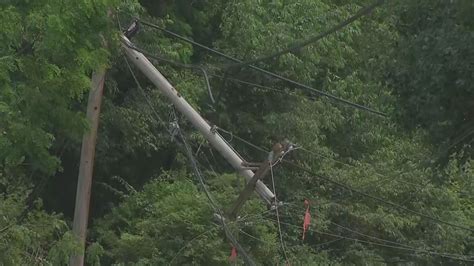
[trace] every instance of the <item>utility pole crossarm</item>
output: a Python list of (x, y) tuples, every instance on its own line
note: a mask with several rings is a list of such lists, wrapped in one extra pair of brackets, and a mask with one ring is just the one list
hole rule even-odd
[(246, 184), (242, 192), (240, 193), (238, 198), (229, 212), (229, 216), (233, 219), (237, 218), (237, 214), (242, 207), (246, 200), (250, 197), (252, 192), (254, 189), (257, 182), (261, 179), (267, 174), (270, 167), (270, 162), (266, 161), (258, 168), (253, 177)]
[[(273, 148), (271, 152), (269, 152), (268, 157), (261, 163), (256, 171), (254, 176), (249, 180), (241, 193), (240, 193), (238, 198), (232, 207), (229, 212), (229, 217), (235, 219), (238, 213), (242, 207), (245, 202), (251, 195), (251, 193), (259, 181), (264, 178), (274, 163), (279, 159), (283, 152), (286, 147), (283, 147), (280, 143), (276, 143)], [(247, 165), (252, 165), (250, 164), (247, 163)]]
[[(179, 93), (157, 69), (153, 65), (143, 54), (131, 48), (133, 45), (126, 36), (121, 36), (124, 43), (122, 46), (125, 51), (127, 56), (154, 85), (172, 102), (176, 109), (188, 119), (192, 124), (223, 157), (242, 175), (246, 178), (247, 182), (251, 180), (254, 175), (252, 171), (242, 166), (244, 162), (238, 155), (226, 142), (206, 121)], [(261, 181), (257, 180), (255, 187), (255, 190), (264, 201), (268, 204), (272, 204), (274, 199), (274, 194)]]

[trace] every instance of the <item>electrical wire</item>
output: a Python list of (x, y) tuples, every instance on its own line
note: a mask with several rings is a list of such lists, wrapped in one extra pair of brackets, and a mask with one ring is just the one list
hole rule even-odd
[[(232, 233), (223, 219), (224, 216), (221, 210), (218, 208), (205, 184), (205, 183), (197, 165), (194, 157), (181, 131), (178, 126), (178, 133), (183, 143), (183, 146), (187, 155), (188, 156), (194, 171), (210, 203), (212, 208), (217, 212), (218, 212), (221, 218), (220, 221), (227, 237), (238, 250), (244, 259), (247, 265), (256, 265), (255, 263), (235, 238)], [(151, 103), (137, 79), (133, 72), (129, 63), (127, 59), (125, 58), (126, 63), (130, 72), (133, 76), (139, 90), (142, 91), (147, 103), (162, 124), (166, 126), (164, 121), (158, 114)], [(174, 139), (177, 140), (175, 135), (174, 135), (169, 132)]]
[[(415, 252), (422, 253), (444, 257), (457, 260), (470, 262), (474, 262), (474, 258), (463, 258), (466, 257), (460, 254), (455, 254), (435, 252), (419, 249), (412, 247), (397, 246), (379, 243), (360, 239), (341, 235), (328, 232), (324, 232), (310, 228), (308, 230), (316, 233), (330, 236), (334, 237), (343, 238), (343, 239), (356, 241), (362, 243), (385, 247), (389, 248)], [(296, 228), (300, 228), (300, 226), (285, 222), (281, 222), (281, 224), (294, 227)], [(272, 221), (276, 220), (269, 218), (264, 218)]]
[(195, 159), (184, 136), (178, 126), (178, 134), (180, 137), (184, 147), (187, 156), (192, 166), (193, 170), (201, 185), (209, 201), (213, 207), (214, 211), (218, 213), (220, 217), (219, 221), (221, 222), (222, 226), (227, 237), (237, 249), (244, 259), (245, 263), (249, 265), (256, 265), (252, 258), (249, 256), (245, 250), (235, 238), (224, 220), (224, 214), (217, 205), (214, 200), (210, 192), (207, 188), (202, 175), (198, 167)]
[(213, 74), (209, 74), (209, 76), (211, 76), (222, 79), (226, 78), (228, 80), (235, 83), (238, 83), (254, 87), (255, 88), (260, 89), (266, 91), (270, 91), (294, 97), (303, 98), (314, 100), (316, 99), (315, 97), (300, 95), (282, 90), (277, 89), (267, 86), (254, 83), (239, 79), (235, 78), (227, 77), (225, 77), (221, 75)]
[[(258, 241), (262, 243), (268, 244), (272, 244), (271, 242), (263, 240), (250, 234), (247, 232), (241, 229), (239, 229), (239, 231), (250, 238), (251, 238)], [(321, 247), (319, 246), (329, 245), (341, 240), (345, 239), (343, 238), (337, 238), (339, 239), (331, 240), (314, 246), (317, 247)], [(302, 248), (305, 246), (290, 246), (293, 248)], [(290, 263), (289, 265), (291, 265)]]
[[(269, 151), (264, 148), (250, 142), (242, 138), (230, 131), (216, 126), (216, 129), (230, 135), (234, 138), (251, 147), (263, 153), (268, 153)], [(297, 149), (300, 149), (313, 155), (332, 160), (336, 162), (340, 163), (349, 167), (356, 168), (356, 166), (346, 163), (340, 160), (335, 159), (327, 156), (322, 155), (313, 151), (307, 149), (301, 146), (298, 146)], [(413, 186), (419, 187), (420, 188), (424, 188), (426, 184), (417, 184), (410, 182), (405, 181), (391, 178), (393, 179), (393, 180)], [(388, 179), (389, 177), (380, 173), (376, 172), (375, 174)]]
[[(373, 173), (378, 176), (383, 177), (384, 179), (373, 182), (372, 185), (379, 183), (382, 183), (390, 179), (390, 181), (394, 181), (412, 186), (421, 187), (426, 187), (422, 184), (418, 184), (398, 179), (385, 175), (382, 174), (378, 172)], [(325, 156), (317, 152), (309, 150), (303, 147), (300, 147), (300, 149), (308, 153), (319, 157), (328, 159), (342, 164), (351, 168), (355, 169), (358, 167), (353, 165), (337, 159), (327, 156)]]
[(249, 237), (253, 239), (263, 243), (266, 244), (270, 242), (266, 241), (265, 241), (252, 235), (241, 229), (239, 229), (240, 232)]
[[(254, 144), (242, 138), (230, 131), (221, 128), (216, 126), (216, 129), (224, 133), (231, 135), (232, 137), (253, 148), (264, 153), (268, 153), (269, 151), (264, 148)], [(390, 182), (394, 181), (397, 182), (402, 183), (419, 188), (425, 188), (427, 184), (418, 184), (398, 179), (396, 179), (386, 175), (384, 175), (378, 172), (373, 173), (384, 178), (384, 179), (376, 181), (375, 184), (384, 182), (390, 179)], [(343, 160), (338, 160), (334, 158), (322, 155), (318, 153), (307, 149), (301, 146), (298, 146), (298, 149), (300, 149), (313, 155), (324, 158), (329, 159), (347, 166), (355, 169), (357, 167), (355, 166), (347, 163), (342, 161)], [(374, 183), (371, 184), (374, 185)]]
[(239, 83), (255, 87), (259, 89), (267, 90), (295, 97), (307, 98), (315, 101), (315, 97), (292, 94), (288, 92), (281, 90), (276, 89), (266, 86), (250, 82), (235, 78), (228, 77), (221, 75), (213, 74), (209, 74), (207, 69), (202, 66), (191, 64), (186, 64), (175, 61), (149, 52), (134, 45), (130, 45), (129, 43), (123, 42), (129, 48), (139, 52), (155, 60), (169, 64), (174, 66), (198, 70), (201, 71), (205, 80), (208, 93), (212, 103), (214, 104), (216, 101), (213, 95), (209, 79), (209, 75), (210, 76), (222, 79), (226, 79), (231, 81), (235, 83)]
[[(346, 227), (332, 221), (330, 221), (330, 223), (338, 227), (355, 234), (359, 235), (376, 240), (387, 243), (404, 247), (413, 248), (411, 246), (393, 241), (385, 239), (380, 238), (362, 233), (353, 229)], [(291, 205), (295, 207), (296, 208), (300, 207), (299, 206), (293, 203), (288, 203), (288, 205)]]
[[(211, 233), (218, 229), (220, 227), (215, 227), (213, 228), (208, 230), (204, 232), (197, 235), (185, 243), (178, 251), (169, 263), (169, 265), (172, 265), (173, 261), (177, 258), (178, 258), (182, 251), (193, 242), (209, 233)], [(240, 219), (235, 221), (231, 221), (229, 224), (241, 223), (242, 222), (255, 218), (260, 215), (265, 213), (269, 211), (267, 209), (266, 211), (252, 215), (249, 215)], [(245, 231), (239, 229), (239, 231), (243, 232), (243, 233), (248, 235), (248, 233), (244, 232)], [(253, 237), (257, 240), (259, 238)]]
[(155, 60), (167, 63), (171, 65), (185, 68), (196, 69), (202, 72), (206, 85), (207, 90), (212, 103), (215, 104), (216, 101), (213, 95), (212, 90), (210, 85), (209, 76), (218, 77), (216, 78), (226, 79), (231, 81), (235, 83), (239, 83), (255, 87), (257, 88), (275, 92), (295, 97), (307, 98), (313, 100), (317, 99), (315, 97), (292, 94), (288, 92), (281, 90), (276, 89), (266, 86), (250, 82), (235, 78), (232, 78), (220, 75), (214, 74), (209, 74), (204, 67), (198, 65), (181, 63), (164, 57), (158, 56), (128, 43), (124, 42), (125, 45), (131, 49), (135, 50)]
[[(430, 220), (434, 222), (443, 224), (465, 230), (469, 231), (474, 232), (474, 230), (465, 226), (460, 225), (448, 222), (432, 216), (413, 210), (403, 206), (372, 195), (362, 191), (360, 191), (349, 186), (333, 180), (327, 177), (318, 174), (314, 172), (309, 169), (302, 167), (292, 162), (285, 160), (282, 161), (294, 167), (304, 171), (311, 174), (319, 179), (321, 179), (334, 184), (345, 189), (366, 197), (383, 203), (390, 206), (416, 215), (423, 218)], [(244, 142), (261, 151), (265, 151), (266, 150), (241, 138), (237, 136), (229, 131), (224, 131), (224, 132), (232, 134), (235, 138), (240, 140)]]
[(171, 65), (179, 67), (197, 70), (201, 72), (203, 76), (210, 99), (213, 104), (215, 103), (215, 99), (214, 99), (209, 79), (209, 76), (205, 68), (201, 66), (192, 64), (186, 64), (175, 61), (164, 57), (158, 56), (147, 51), (136, 46), (126, 42), (121, 42), (129, 48), (136, 51), (141, 53), (149, 57), (158, 61), (164, 62)]
[(276, 212), (277, 223), (281, 248), (283, 252), (285, 259), (285, 260), (288, 265), (289, 261), (288, 258), (285, 244), (283, 238), (280, 221), (279, 208), (277, 200), (277, 196), (274, 178), (273, 171), (273, 166), (271, 160), (269, 163), (269, 167), (272, 185), (273, 189), (274, 196), (275, 214)]
[(319, 34), (301, 42), (297, 42), (287, 46), (287, 48), (281, 50), (258, 58), (235, 64), (228, 66), (234, 68), (238, 68), (243, 67), (260, 62), (275, 58), (291, 52), (295, 52), (308, 45), (317, 42), (326, 37), (340, 30), (362, 17), (367, 15), (377, 7), (383, 4), (385, 0), (378, 0), (368, 6), (364, 7), (360, 9), (353, 15), (347, 19), (341, 22), (335, 26)]
[[(415, 214), (426, 219), (428, 219), (438, 223), (440, 223), (461, 229), (466, 230), (473, 232), (474, 230), (470, 228), (463, 226), (444, 221), (435, 217), (430, 216), (426, 214), (410, 209), (403, 206), (383, 199), (369, 194), (365, 192), (357, 190), (347, 185), (338, 182), (323, 176), (317, 174), (309, 170), (291, 162), (286, 160), (282, 161), (311, 174), (320, 179), (322, 179), (346, 189), (361, 195), (383, 203), (392, 207), (408, 212)], [(217, 129), (229, 134), (233, 134), (233, 137), (249, 145), (254, 148), (259, 150), (263, 152), (268, 152), (263, 148), (256, 145), (246, 140), (241, 138), (229, 131), (221, 129), (222, 128), (217, 128)]]
[[(436, 222), (467, 230), (472, 231), (472, 229), (443, 221), (434, 217), (429, 216), (425, 214), (412, 210), (402, 206), (356, 190), (340, 183), (318, 175), (309, 170), (299, 166), (297, 168), (303, 170), (332, 183), (343, 187), (357, 193), (365, 196), (382, 202), (386, 204), (418, 215), (422, 217), (427, 218)], [(348, 228), (337, 224), (333, 222), (330, 222), (337, 226), (354, 233), (367, 237), (388, 243), (393, 243), (399, 246), (390, 246), (385, 244), (375, 243), (368, 241), (357, 239), (355, 239), (337, 235), (332, 235), (341, 238), (355, 240), (362, 242), (374, 244), (382, 246), (401, 249), (408, 250), (442, 256), (444, 257), (466, 261), (474, 261), (474, 260), (467, 260), (457, 257), (453, 257), (449, 256), (444, 253), (440, 253), (436, 252), (421, 250), (414, 249), (406, 245), (391, 241), (367, 235)], [(146, 94), (143, 94), (147, 100), (147, 102), (152, 110), (155, 114), (161, 123), (165, 125), (164, 121), (161, 118), (151, 104), (149, 100), (146, 96)], [(280, 240), (282, 236), (280, 224), (287, 224), (280, 221), (278, 211), (277, 209), (277, 220), (279, 228)], [(131, 73), (140, 90), (144, 93), (143, 89), (140, 85), (136, 77), (132, 71)], [(273, 188), (275, 192), (275, 189), (273, 175), (271, 171), (272, 177)], [(128, 67), (131, 72), (130, 63), (125, 59)], [(179, 132), (184, 143), (184, 137), (180, 131)], [(202, 179), (200, 179), (204, 188), (206, 189), (205, 185)], [(285, 160), (285, 162), (296, 166), (298, 166), (294, 164)], [(194, 162), (194, 166), (197, 167), (197, 166), (194, 160), (191, 161)], [(320, 232), (320, 233), (329, 235), (328, 233)], [(192, 153), (188, 153), (188, 157), (190, 154), (192, 157)], [(281, 242), (283, 248), (285, 244)], [(213, 203), (212, 198), (208, 198), (212, 201)], [(236, 243), (236, 247), (239, 245)], [(257, 147), (259, 146), (253, 145)], [(223, 220), (223, 224), (225, 224)], [(286, 250), (285, 255), (286, 257)], [(185, 145), (186, 148), (186, 142)]]
[(183, 245), (173, 257), (171, 261), (170, 260), (169, 265), (172, 265), (173, 261), (177, 258), (178, 258), (182, 251), (193, 242), (201, 237), (202, 237), (207, 234), (212, 232), (219, 228), (220, 227), (215, 227), (211, 229), (210, 229), (199, 234), (188, 241)]
[[(343, 103), (354, 108), (362, 110), (381, 116), (386, 117), (387, 115), (382, 112), (368, 107), (363, 105), (352, 102), (323, 91), (316, 89), (304, 84), (290, 79), (270, 71), (261, 68), (253, 65), (248, 65), (248, 67), (254, 70), (277, 79), (281, 80), (296, 86), (307, 90), (315, 93), (321, 96), (326, 97), (333, 100), (337, 102)], [(239, 63), (244, 62), (240, 60), (228, 55), (209, 47), (189, 39), (179, 34), (173, 32), (155, 24), (139, 19), (142, 24), (159, 30), (164, 32), (167, 34), (186, 42), (199, 47), (213, 53), (232, 61)]]
[(220, 127), (216, 126), (216, 128), (217, 130), (230, 135), (234, 138), (256, 149), (262, 152), (267, 154), (269, 151), (250, 142), (236, 135), (231, 132)]
[(385, 204), (386, 205), (393, 207), (406, 212), (414, 214), (420, 217), (434, 222), (440, 224), (444, 224), (453, 227), (461, 229), (472, 232), (474, 232), (474, 229), (466, 227), (467, 226), (460, 225), (445, 221), (440, 219), (415, 210), (410, 209), (401, 205), (394, 203), (378, 197), (374, 196), (362, 191), (360, 191), (349, 186), (336, 181), (328, 177), (320, 175), (309, 169), (301, 166), (293, 162), (286, 160), (282, 160), (287, 164), (295, 168), (312, 175), (317, 178), (328, 182), (336, 185), (350, 191), (371, 199)]
[[(234, 138), (258, 150), (267, 153), (269, 152), (263, 148), (248, 141), (242, 138), (227, 130), (225, 130), (221, 128), (216, 128), (221, 131), (228, 134), (232, 134)], [(427, 184), (420, 184), (422, 185), (411, 183), (412, 182), (401, 181), (397, 179), (396, 178), (397, 182), (399, 182), (406, 183), (413, 186), (417, 186), (418, 188), (415, 192), (411, 193), (413, 196), (404, 201), (399, 205), (402, 205), (408, 202), (418, 193), (420, 189), (425, 188)], [(299, 145), (298, 149), (301, 149), (309, 153), (336, 161), (341, 163), (355, 168), (355, 166), (346, 163), (342, 161), (338, 160), (325, 156), (319, 155), (316, 153), (312, 151), (306, 149), (300, 146)], [(379, 173), (375, 173), (377, 174), (383, 177), (385, 176)]]
[(123, 57), (126, 63), (128, 69), (133, 78), (134, 82), (135, 82), (138, 89), (154, 114), (158, 121), (160, 123), (169, 131), (167, 132), (171, 134), (171, 133), (167, 127), (167, 125), (164, 121), (164, 120), (158, 113), (153, 106), (153, 105), (150, 100), (147, 96), (145, 91), (142, 87), (133, 71), (129, 62), (127, 58), (125, 56)]
[[(228, 146), (232, 149), (237, 156), (243, 161), (245, 161), (244, 159), (236, 149), (231, 145), (230, 144), (221, 134), (218, 133), (220, 132), (216, 132), (222, 139), (227, 145)], [(216, 128), (218, 127), (214, 125)]]
[[(325, 232), (318, 231), (310, 228), (308, 231), (316, 232), (316, 233), (328, 235), (334, 237), (338, 237), (337, 239), (329, 241), (324, 243), (318, 244), (318, 246), (325, 245), (338, 241), (345, 239), (348, 240), (353, 240), (358, 242), (380, 246), (390, 248), (416, 252), (448, 258), (458, 260), (471, 262), (474, 261), (472, 257), (467, 257), (463, 255), (459, 254), (445, 253), (415, 248), (415, 247), (376, 237), (368, 235), (340, 225), (333, 222), (331, 223), (348, 231), (362, 236), (374, 239), (380, 241), (388, 243), (388, 244), (384, 244), (346, 236)], [(289, 223), (283, 222), (279, 223), (297, 228), (300, 228), (300, 226)], [(244, 231), (239, 230), (248, 236), (257, 240), (264, 242), (263, 240), (259, 239), (254, 236), (252, 236)], [(261, 218), (266, 219), (271, 221), (278, 222), (276, 220), (266, 217)], [(289, 205), (295, 205), (290, 203)]]
[[(299, 169), (314, 175), (319, 178), (327, 181), (354, 192), (384, 203), (391, 206), (405, 211), (410, 212), (424, 218), (440, 223), (454, 227), (470, 231), (474, 231), (473, 229), (463, 226), (444, 221), (434, 217), (415, 211), (394, 203), (385, 200), (354, 189), (346, 185), (342, 184), (338, 182), (322, 176), (315, 173), (310, 170), (285, 160), (285, 162)], [(183, 137), (181, 132), (179, 132), (184, 143), (185, 141)], [(197, 167), (194, 160), (191, 160), (194, 166)], [(185, 143), (185, 147), (189, 148), (186, 143)], [(130, 66), (127, 61), (128, 68), (130, 68)], [(202, 183), (204, 188), (206, 186)], [(134, 78), (137, 82), (135, 75)], [(238, 59), (232, 59), (234, 61)], [(192, 159), (192, 152), (191, 154), (190, 154)], [(322, 94), (326, 97), (327, 95)], [(184, 39), (189, 40), (183, 37)], [(203, 183), (202, 179), (201, 180)]]
[(338, 227), (355, 234), (359, 235), (376, 240), (383, 242), (392, 244), (397, 245), (403, 247), (413, 248), (413, 247), (400, 243), (393, 241), (380, 238), (373, 236), (368, 235), (357, 231), (347, 227), (341, 225), (334, 222), (330, 221), (330, 223)]

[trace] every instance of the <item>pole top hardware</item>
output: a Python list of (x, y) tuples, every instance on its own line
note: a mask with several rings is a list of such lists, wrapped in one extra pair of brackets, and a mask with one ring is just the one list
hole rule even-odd
[(140, 30), (140, 26), (139, 21), (138, 19), (134, 19), (132, 23), (130, 25), (123, 33), (128, 39), (132, 39), (138, 32)]

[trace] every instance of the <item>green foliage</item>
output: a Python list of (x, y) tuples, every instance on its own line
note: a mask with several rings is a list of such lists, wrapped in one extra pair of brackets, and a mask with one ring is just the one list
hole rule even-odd
[(25, 203), (30, 191), (21, 189), (15, 189), (10, 188), (7, 193), (0, 194), (0, 264), (5, 265), (59, 265), (67, 263), (70, 254), (78, 252), (78, 247), (61, 216), (56, 214), (48, 214), (42, 210), (42, 206), (41, 201), (37, 201), (31, 210)]
[[(456, 160), (451, 160), (449, 173), (432, 164), (435, 148), (426, 142), (430, 133), (422, 130), (408, 131), (394, 121), (389, 122), (343, 106), (334, 104), (313, 94), (294, 90), (286, 84), (265, 78), (244, 69), (237, 71), (232, 70), (226, 74), (270, 86), (281, 92), (265, 91), (228, 81), (213, 79), (213, 89), (219, 100), (214, 109), (204, 108), (207, 104), (197, 76), (159, 64), (160, 68), (191, 103), (214, 122), (261, 146), (270, 147), (274, 141), (287, 137), (315, 153), (309, 154), (302, 150), (293, 152), (289, 157), (319, 173), (357, 189), (450, 222), (467, 226), (473, 214), (467, 199), (459, 193), (460, 184), (447, 185), (445, 177), (460, 178), (471, 173)], [(349, 229), (421, 249), (460, 254), (469, 252), (471, 239), (461, 230), (439, 225), (342, 189), (287, 167), (280, 167), (276, 173), (278, 197), (292, 206), (281, 211), (282, 221), (293, 226), (283, 226), (283, 239), (289, 247), (290, 260), (306, 264), (364, 263), (370, 261), (378, 265), (401, 260), (429, 264), (440, 259), (426, 254), (413, 255), (396, 249), (342, 240), (333, 242), (334, 237), (309, 231), (305, 245), (301, 245), (299, 227), (302, 209), (297, 208), (306, 197), (314, 203), (313, 212), (318, 219), (310, 226), (313, 230), (373, 241), (336, 226), (341, 225)], [(284, 47), (288, 44), (323, 30), (347, 17), (368, 1), (355, 3), (322, 1), (301, 1), (293, 3), (258, 1), (221, 2), (207, 1), (194, 6), (180, 1), (171, 2), (159, 1), (162, 12), (158, 15), (145, 0), (145, 6), (154, 17), (149, 19), (191, 38), (195, 38), (239, 58), (251, 59)], [(352, 24), (340, 32), (301, 50), (261, 64), (266, 68), (346, 99), (397, 115), (404, 103), (397, 92), (392, 96), (393, 84), (385, 80), (392, 66), (393, 57), (405, 55), (396, 51), (394, 44), (406, 36), (398, 26), (398, 13), (388, 16), (391, 3), (387, 10), (379, 10), (370, 17)], [(157, 32), (147, 32), (136, 41), (147, 49), (182, 62), (229, 64)], [(209, 187), (219, 203), (229, 207), (242, 185), (231, 175), (219, 175), (208, 179)], [(147, 242), (147, 238), (128, 229), (121, 234), (115, 234), (114, 239), (127, 247)], [(274, 251), (280, 245), (275, 237), (266, 238), (257, 223), (241, 230), (262, 236)], [(231, 143), (249, 159), (259, 161), (267, 155), (255, 153), (253, 149), (234, 141)], [(255, 199), (244, 207), (244, 212), (251, 215), (253, 206), (260, 206), (259, 200)], [(153, 102), (162, 113), (168, 112), (152, 92)], [(172, 167), (182, 168), (185, 162), (179, 155)], [(265, 256), (251, 248), (257, 261)], [(209, 15), (206, 19), (199, 14), (205, 8)], [(150, 254), (151, 250), (139, 250), (136, 254)], [(204, 28), (201, 23), (206, 21), (216, 22)], [(241, 235), (244, 244), (254, 240)], [(140, 221), (148, 221), (150, 217), (141, 217)], [(330, 247), (319, 245), (331, 241)], [(194, 259), (203, 258), (192, 252)], [(166, 226), (177, 221), (165, 221)], [(403, 3), (394, 10), (402, 10)], [(442, 260), (447, 263), (454, 262), (448, 259)], [(196, 137), (196, 145), (202, 141)], [(206, 144), (200, 149), (208, 149)], [(219, 74), (224, 74), (213, 68)]]
[(1, 232), (0, 265), (59, 265), (66, 264), (70, 255), (79, 251), (74, 242), (68, 226), (62, 215), (45, 212), (38, 196), (43, 192), (44, 184), (53, 175), (62, 169), (60, 157), (64, 150), (64, 142), (77, 142), (88, 127), (81, 107), (90, 88), (90, 75), (93, 70), (109, 64), (110, 52), (103, 46), (107, 43), (113, 43), (116, 33), (110, 26), (110, 20), (106, 13), (117, 5), (119, 1), (32, 1), (22, 0), (20, 1), (3, 1), (0, 6), (2, 31), (0, 33), (0, 102), (0, 228)]
[(61, 265), (68, 264), (71, 254), (79, 254), (83, 252), (77, 242), (75, 236), (71, 232), (67, 231), (63, 236), (58, 242), (54, 244), (48, 254), (48, 259), (52, 265)]
[(463, 143), (467, 143), (473, 138), (472, 133), (473, 129), (472, 118), (473, 103), (471, 99), (474, 95), (472, 69), (471, 63), (474, 59), (474, 54), (471, 48), (474, 36), (472, 32), (474, 25), (472, 19), (468, 19), (474, 10), (471, 1), (458, 0), (456, 1), (404, 1), (398, 6), (399, 18), (396, 25), (401, 35), (390, 63), (389, 82), (393, 85), (395, 94), (400, 98), (401, 109), (400, 114), (403, 122), (410, 127), (423, 127), (429, 132), (433, 142), (447, 144), (440, 149), (444, 156), (460, 149)]
[[(63, 138), (79, 138), (86, 127), (82, 115), (72, 107), (90, 89), (89, 73), (99, 66), (107, 64), (109, 53), (102, 46), (103, 41), (110, 39), (111, 34), (108, 29), (107, 9), (110, 7), (108, 1), (80, 1), (71, 6), (61, 1), (21, 1), (14, 4), (2, 5), (2, 20), (6, 30), (2, 32), (1, 38), (2, 46), (0, 53), (3, 59), (0, 63), (0, 82), (2, 89), (0, 93), (2, 132), (1, 136), (2, 150), (1, 162), (7, 170), (17, 167), (23, 159), (32, 164), (32, 167), (50, 176), (59, 167), (59, 160), (49, 153), (57, 133)], [(102, 34), (103, 40), (98, 33)]]
[[(74, 191), (81, 136), (87, 128), (83, 113), (91, 72), (99, 66), (109, 66), (101, 118), (94, 173), (91, 226), (86, 253), (87, 263), (93, 265), (227, 265), (231, 247), (219, 224), (213, 220), (214, 211), (199, 184), (189, 172), (189, 163), (168, 134), (168, 123), (175, 118), (168, 102), (136, 68), (132, 68), (145, 92), (145, 99), (123, 60), (116, 25), (127, 27), (132, 13), (240, 59), (253, 59), (330, 28), (372, 1), (313, 1), (227, 1), (217, 0), (195, 1), (75, 1), (40, 0), (36, 1), (8, 1), (1, 5), (0, 63), (0, 264), (66, 264), (70, 254), (79, 252), (65, 222), (73, 218), (43, 212), (38, 195), (60, 212), (73, 213), (62, 194), (40, 191), (52, 174), (63, 191)], [(267, 149), (285, 137), (303, 147), (288, 154), (286, 158), (352, 188), (454, 224), (474, 227), (472, 141), (472, 2), (467, 0), (441, 1), (406, 1), (390, 2), (335, 34), (299, 50), (259, 64), (264, 68), (337, 96), (385, 112), (388, 118), (376, 117), (259, 74), (246, 68), (221, 70), (230, 62), (145, 26), (133, 41), (140, 47), (160, 56), (184, 63), (203, 65), (209, 72), (216, 104), (211, 105), (201, 73), (153, 60), (155, 64), (185, 98), (211, 122)], [(281, 163), (273, 169), (278, 199), (288, 203), (279, 209), (282, 237), (290, 265), (403, 264), (412, 265), (459, 264), (463, 262), (422, 252), (427, 251), (471, 256), (474, 249), (472, 235), (463, 230), (434, 222), (347, 190)], [(244, 205), (239, 222), (229, 222), (228, 226), (243, 247), (259, 265), (276, 265), (285, 263), (274, 212), (266, 210), (259, 198), (253, 197)], [(222, 211), (229, 208), (245, 184), (178, 113), (179, 124), (190, 141), (205, 177), (206, 185)], [(261, 161), (268, 156), (226, 134), (233, 147), (248, 161)], [(305, 240), (300, 240), (304, 198), (311, 201), (312, 224)], [(212, 76), (224, 75), (272, 87), (263, 89)], [(394, 242), (422, 250), (417, 252), (390, 247)]]
[[(144, 186), (142, 191), (129, 196), (119, 207), (113, 209), (111, 213), (96, 222), (96, 231), (97, 241), (106, 249), (103, 261), (107, 263), (118, 263), (144, 265), (152, 265), (172, 263), (178, 265), (201, 264), (225, 265), (229, 254), (230, 248), (219, 225), (213, 221), (213, 212), (205, 195), (196, 188), (190, 181), (182, 179), (183, 173), (170, 173), (161, 180), (154, 180)], [(242, 244), (261, 259), (270, 256), (275, 256), (276, 245), (263, 244), (251, 239), (247, 242), (245, 238), (241, 238)], [(261, 226), (242, 226), (257, 237), (273, 242), (275, 235), (264, 221)], [(229, 224), (236, 234), (235, 230), (241, 226)], [(224, 196), (215, 194), (217, 199)], [(259, 221), (253, 218), (253, 222)]]
[(102, 265), (100, 263), (100, 258), (105, 252), (104, 248), (99, 244), (98, 243), (94, 243), (87, 247), (86, 254), (86, 263), (87, 261), (88, 265), (98, 266)]

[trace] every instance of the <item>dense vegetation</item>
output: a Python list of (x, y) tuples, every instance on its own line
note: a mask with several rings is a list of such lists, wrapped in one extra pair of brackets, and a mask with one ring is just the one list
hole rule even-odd
[[(262, 161), (266, 154), (239, 140), (238, 136), (268, 150), (275, 141), (287, 138), (302, 147), (288, 154), (287, 159), (310, 170), (312, 174), (283, 163), (273, 170), (278, 199), (286, 203), (280, 210), (282, 242), (274, 213), (256, 196), (246, 203), (238, 221), (229, 224), (230, 229), (255, 262), (264, 265), (336, 265), (340, 264), (467, 265), (474, 259), (474, 167), (472, 143), (474, 139), (474, 4), (469, 0), (390, 0), (369, 15), (318, 42), (277, 58), (258, 63), (261, 67), (325, 92), (384, 112), (388, 116), (382, 117), (359, 110), (246, 68), (228, 68), (231, 62), (149, 27), (143, 26), (133, 42), (153, 54), (182, 63), (200, 65), (208, 70), (215, 103), (210, 100), (201, 72), (155, 60), (155, 64), (189, 102), (211, 122), (234, 134), (222, 133), (247, 161)], [(243, 181), (182, 116), (176, 115), (167, 101), (137, 69), (133, 69), (147, 94), (144, 98), (125, 63), (119, 40), (120, 27), (124, 28), (137, 16), (242, 60), (250, 60), (273, 52), (326, 30), (372, 2), (367, 0), (236, 1), (132, 0), (65, 1), (53, 0), (9, 0), (1, 2), (0, 61), (0, 265), (61, 265), (67, 263), (69, 255), (80, 252), (71, 231), (82, 134), (89, 129), (84, 116), (91, 73), (100, 66), (108, 67), (98, 139), (86, 257), (90, 265), (227, 265), (231, 247), (221, 227), (213, 218), (213, 210), (179, 142), (173, 141), (168, 132), (168, 122), (176, 118), (197, 159), (209, 190), (221, 209), (227, 210), (243, 187)], [(436, 221), (390, 205), (321, 179), (325, 177), (364, 193), (441, 220)], [(301, 240), (305, 198), (311, 202), (312, 222), (305, 239)], [(245, 80), (268, 88), (240, 83), (234, 79)], [(236, 264), (244, 264), (240, 255)], [(264, 181), (271, 188), (271, 178)]]

